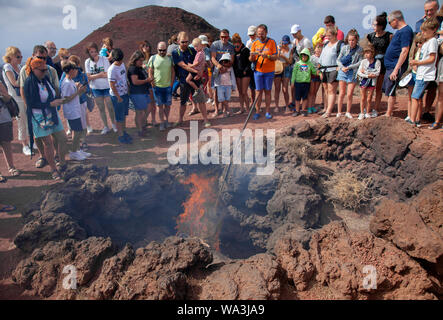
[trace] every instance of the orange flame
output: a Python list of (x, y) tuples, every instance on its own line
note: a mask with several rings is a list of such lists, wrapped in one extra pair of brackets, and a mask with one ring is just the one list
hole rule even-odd
[[(210, 218), (210, 209), (214, 207), (216, 199), (216, 196), (214, 190), (214, 185), (216, 181), (216, 177), (204, 177), (193, 174), (181, 183), (188, 185), (192, 185), (190, 190), (191, 194), (187, 201), (183, 203), (184, 212), (177, 217), (177, 224), (176, 229), (192, 237), (198, 237), (202, 239), (206, 239), (210, 238), (211, 234), (215, 232), (215, 227), (214, 223)], [(215, 248), (219, 247), (218, 242), (218, 235), (215, 246)]]

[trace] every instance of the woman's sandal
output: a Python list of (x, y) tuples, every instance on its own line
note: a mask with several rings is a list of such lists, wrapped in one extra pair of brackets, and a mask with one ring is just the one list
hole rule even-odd
[(0, 183), (6, 183), (7, 182), (7, 178), (3, 176), (0, 174)]
[(42, 168), (47, 165), (47, 162), (45, 158), (39, 158), (36, 163), (35, 166), (35, 167), (40, 169), (41, 168)]
[(8, 170), (12, 177), (17, 177), (21, 175), (21, 172), (17, 169), (13, 167), (12, 168), (8, 168), (10, 169)]
[(61, 177), (60, 173), (56, 170), (51, 173), (51, 178), (56, 181), (61, 180)]

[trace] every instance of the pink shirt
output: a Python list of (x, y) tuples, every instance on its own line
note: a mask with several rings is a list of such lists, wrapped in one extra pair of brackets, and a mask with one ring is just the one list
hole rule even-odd
[(229, 70), (233, 68), (231, 68), (226, 72), (221, 74), (220, 77), (220, 85), (223, 86), (232, 86), (231, 79), (231, 70)]
[(206, 67), (205, 61), (206, 63), (205, 54), (203, 50), (199, 52), (197, 52), (197, 53), (194, 60), (194, 64), (198, 63), (199, 64), (195, 67), (193, 68), (197, 70), (199, 74), (202, 74), (205, 70), (205, 65)]

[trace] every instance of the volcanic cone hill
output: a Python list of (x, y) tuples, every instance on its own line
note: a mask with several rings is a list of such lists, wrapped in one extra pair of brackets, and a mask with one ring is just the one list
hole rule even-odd
[(208, 33), (216, 37), (219, 30), (210, 24), (202, 18), (196, 15), (179, 8), (175, 8), (156, 6), (151, 5), (131, 10), (118, 14), (114, 17), (105, 25), (90, 34), (80, 42), (69, 49), (71, 53), (77, 55), (83, 59), (88, 58), (85, 52), (86, 45), (90, 42), (96, 42), (100, 49), (102, 42), (102, 38), (109, 37), (113, 38), (115, 48), (121, 48), (125, 54), (125, 61), (128, 61), (131, 54), (138, 49), (138, 42), (146, 40), (150, 43), (154, 54), (159, 41), (167, 41), (172, 35), (182, 31), (187, 31), (191, 40), (201, 34)]

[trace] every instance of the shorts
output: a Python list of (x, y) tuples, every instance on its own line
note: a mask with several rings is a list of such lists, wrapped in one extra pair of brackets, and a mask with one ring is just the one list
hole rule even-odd
[(321, 82), (321, 80), (319, 76), (312, 76), (311, 79), (312, 82), (319, 82), (317, 83)]
[(407, 86), (409, 87), (413, 87), (415, 86), (416, 78), (416, 73), (413, 72), (411, 73), (412, 77), (410, 81)]
[(11, 142), (13, 139), (13, 128), (12, 121), (11, 121), (9, 122), (8, 122), (0, 124), (0, 143), (5, 142)]
[(83, 131), (84, 129), (82, 125), (82, 123), (81, 118), (79, 118), (72, 120), (68, 120), (69, 126), (70, 127), (72, 131), (79, 132)]
[(428, 86), (431, 81), (417, 80), (416, 79), (415, 84), (411, 97), (412, 98), (418, 100), (423, 98), (425, 91), (426, 87)]
[[(52, 123), (54, 124), (43, 128), (40, 124), (45, 121), (45, 120), (42, 114), (33, 114), (31, 122), (32, 122), (32, 128), (33, 134), (35, 138), (42, 138), (53, 134), (57, 132), (62, 131), (64, 132), (64, 128), (61, 120), (58, 114), (57, 113), (58, 120), (58, 124)], [(46, 119), (48, 122), (48, 116), (50, 117), (48, 114)]]
[(331, 83), (339, 81), (337, 79), (338, 72), (335, 70), (333, 71), (327, 72), (323, 72), (323, 78), (322, 83)]
[(337, 77), (337, 81), (343, 81), (347, 83), (356, 83), (357, 81), (358, 80), (354, 78), (354, 70), (350, 70), (347, 72), (346, 73), (339, 69)]
[(272, 90), (272, 88), (274, 77), (274, 72), (264, 73), (255, 70), (254, 75), (255, 83), (257, 92), (258, 91), (264, 90), (268, 91)]
[(288, 66), (286, 67), (285, 67), (283, 72), (280, 74), (274, 76), (274, 78), (291, 78), (292, 74), (292, 66)]
[(296, 82), (294, 86), (295, 86), (295, 99), (296, 101), (307, 100), (309, 94), (310, 88), (310, 83), (298, 83)]
[(192, 96), (194, 97), (192, 98), (194, 103), (198, 104), (202, 103), (206, 103), (207, 99), (207, 97), (203, 89), (203, 87), (201, 87), (196, 91), (197, 93), (198, 94)]
[(182, 107), (185, 106), (189, 99), (192, 94), (193, 96), (193, 94), (195, 90), (187, 83), (182, 83), (181, 81), (180, 86), (180, 104)]
[(154, 87), (154, 96), (157, 106), (163, 106), (163, 105), (167, 106), (171, 106), (172, 104), (172, 88), (170, 87), (161, 88), (159, 87)]
[(114, 108), (116, 122), (123, 122), (125, 121), (125, 117), (128, 115), (129, 111), (129, 96), (126, 94), (120, 97), (124, 100), (120, 103), (117, 101), (117, 97), (113, 96), (111, 96), (111, 100)]
[(100, 97), (108, 97), (110, 96), (110, 92), (108, 91), (111, 89), (92, 89), (93, 96), (97, 98)]
[(146, 110), (150, 101), (150, 94), (148, 93), (144, 94), (132, 94), (129, 96), (134, 106), (135, 110)]
[(382, 89), (386, 96), (396, 96), (396, 89), (398, 88), (399, 80), (404, 72), (400, 71), (399, 72), (396, 81), (391, 81), (390, 76), (394, 70), (395, 69), (389, 69), (391, 70), (387, 70), (384, 79)]
[(218, 100), (220, 103), (223, 102), (229, 102), (231, 97), (232, 90), (232, 86), (217, 86), (217, 94)]

